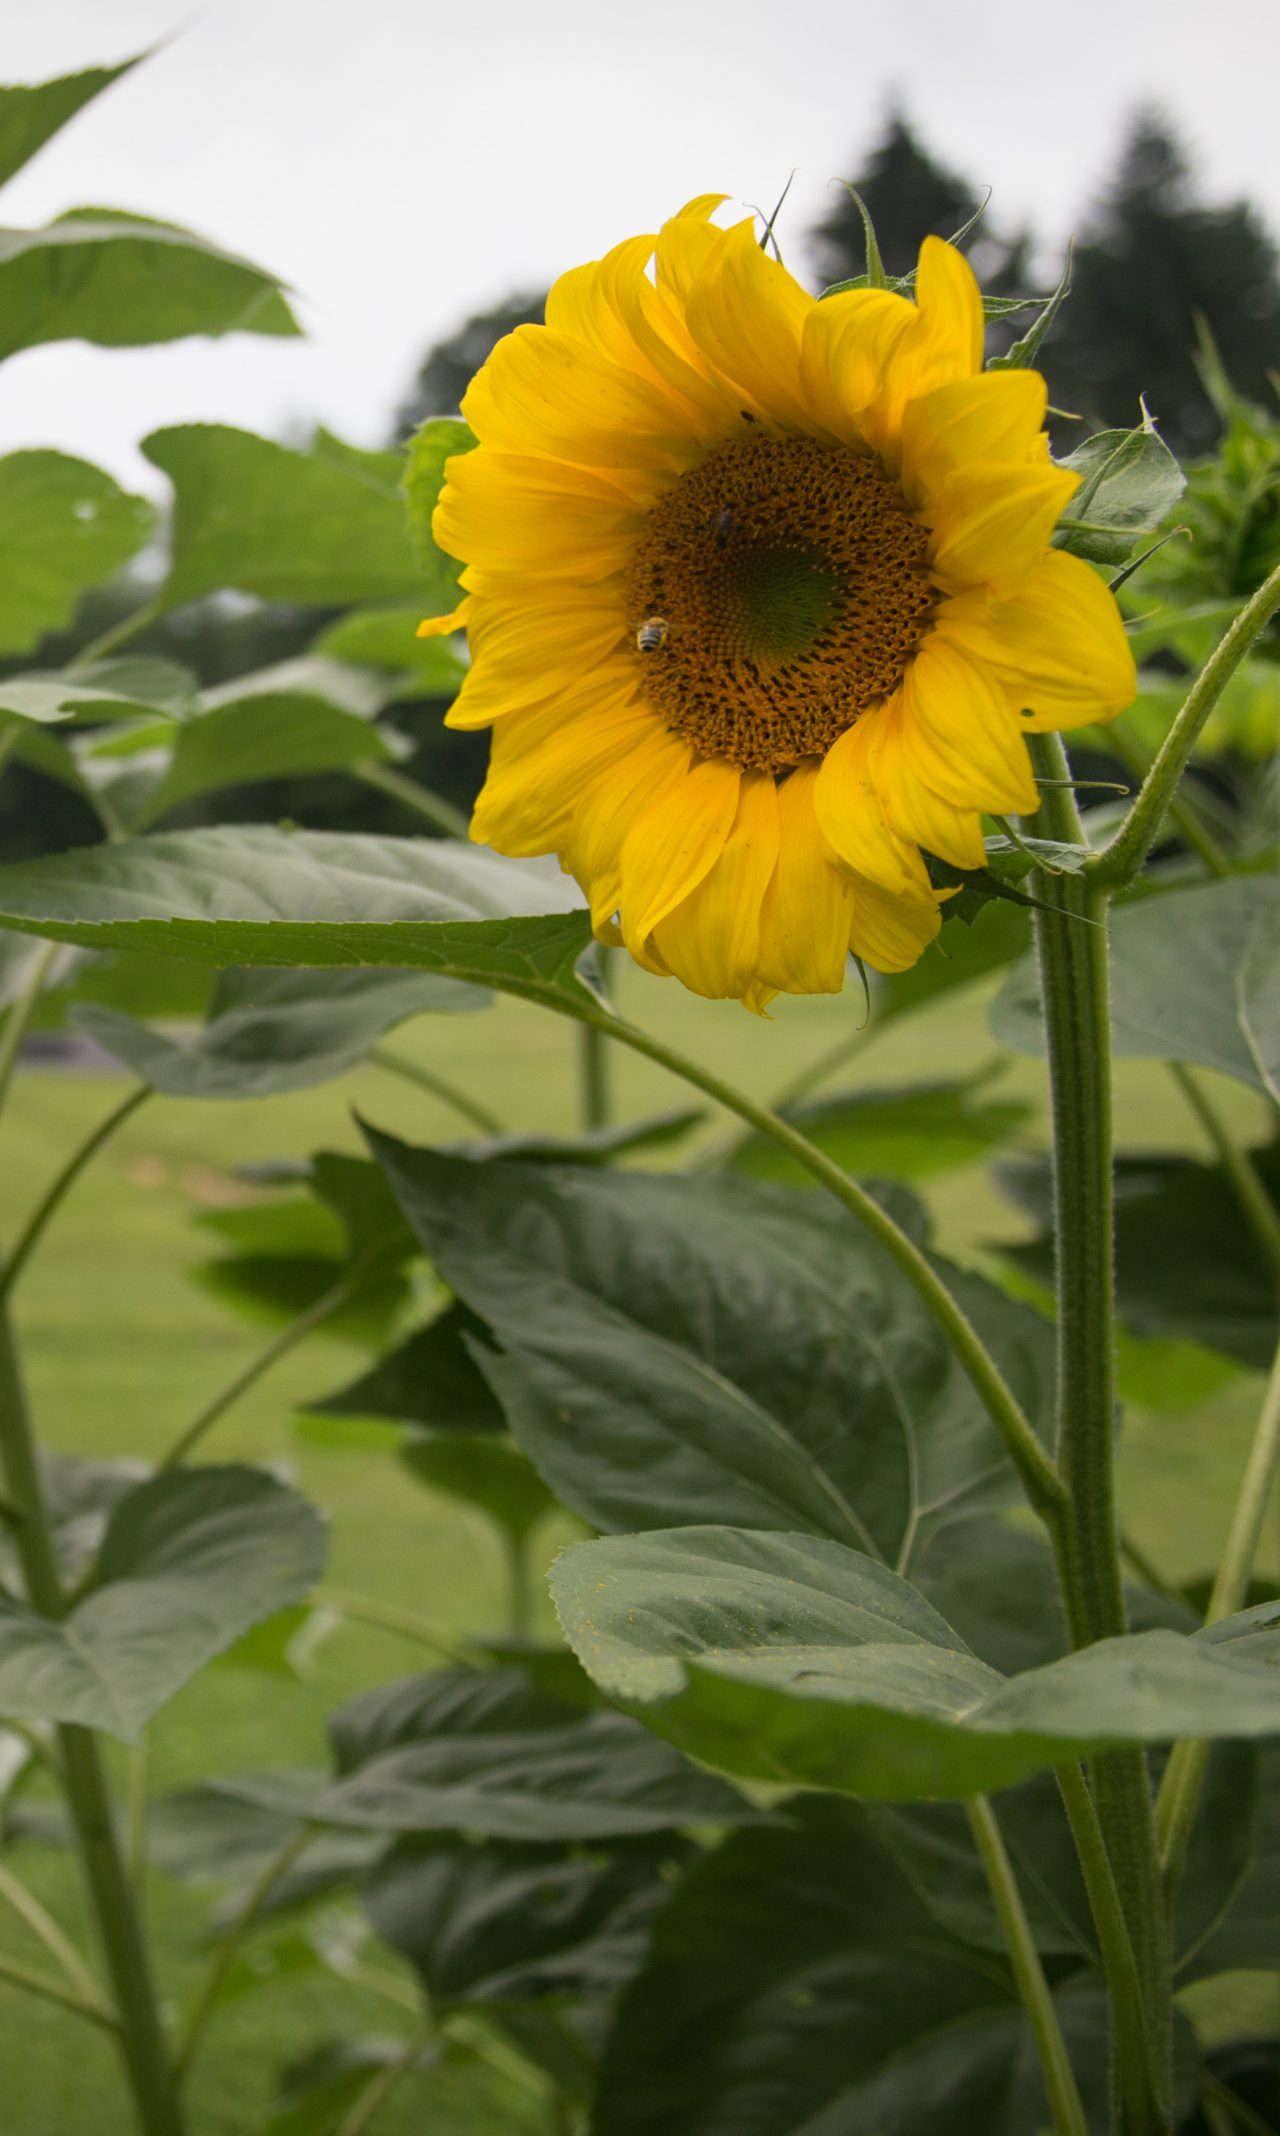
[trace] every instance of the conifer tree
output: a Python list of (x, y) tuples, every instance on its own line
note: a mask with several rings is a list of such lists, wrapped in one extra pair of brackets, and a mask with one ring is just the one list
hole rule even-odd
[(1194, 363), (1197, 316), (1206, 320), (1234, 388), (1248, 399), (1265, 400), (1268, 375), (1280, 361), (1280, 260), (1258, 214), (1245, 200), (1212, 207), (1197, 199), (1186, 160), (1171, 127), (1154, 111), (1140, 111), (1131, 123), (1116, 172), (1084, 227), (1075, 255), (1072, 293), (1047, 343), (1044, 361), (1055, 403), (1083, 416), (1089, 427), (1131, 424), (1142, 393), (1172, 448), (1185, 455), (1203, 452), (1220, 428)]

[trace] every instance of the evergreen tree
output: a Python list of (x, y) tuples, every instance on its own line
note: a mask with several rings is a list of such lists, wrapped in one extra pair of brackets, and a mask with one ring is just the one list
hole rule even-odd
[[(890, 111), (883, 138), (853, 184), (871, 214), (885, 268), (891, 276), (904, 276), (913, 269), (922, 239), (931, 233), (950, 239), (976, 214), (983, 198), (969, 183), (934, 159), (924, 147), (902, 111)], [(830, 213), (811, 233), (811, 253), (824, 286), (856, 276), (865, 270), (865, 244), (862, 217), (855, 202), (842, 187)], [(984, 217), (964, 247), (985, 287), (996, 293), (1012, 291), (1021, 277), (1027, 244), (1025, 238), (1004, 239), (995, 233)]]
[(1044, 359), (1055, 403), (1084, 416), (1089, 427), (1134, 423), (1141, 393), (1171, 446), (1183, 455), (1201, 452), (1212, 443), (1219, 425), (1195, 368), (1196, 315), (1206, 319), (1234, 384), (1246, 398), (1265, 399), (1267, 376), (1280, 354), (1280, 260), (1255, 210), (1244, 200), (1212, 208), (1196, 199), (1185, 157), (1171, 129), (1158, 114), (1145, 110), (1132, 121), (1117, 170), (1083, 232), (1075, 257), (1072, 291), (1047, 344)]
[(522, 323), (542, 324), (546, 297), (517, 292), (489, 310), (474, 314), (453, 334), (435, 345), (425, 357), (409, 397), (396, 413), (393, 442), (400, 443), (430, 416), (456, 416), (468, 384), (500, 339)]

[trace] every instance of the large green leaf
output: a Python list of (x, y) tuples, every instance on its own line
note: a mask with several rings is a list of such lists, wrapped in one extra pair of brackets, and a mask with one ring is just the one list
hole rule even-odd
[(64, 1622), (52, 1622), (8, 1601), (0, 1605), (0, 1711), (23, 1717), (75, 1722), (133, 1740), (155, 1712), (209, 1660), (255, 1623), (303, 1597), (318, 1578), (324, 1559), (325, 1531), (319, 1516), (305, 1500), (264, 1473), (241, 1466), (171, 1471), (138, 1485), (116, 1504), (103, 1539), (95, 1587)]
[[(52, 450), (18, 451), (0, 459), (0, 653), (23, 653), (35, 647), (44, 635), (69, 624), (83, 591), (108, 579), (148, 540), (155, 522), (155, 510), (145, 499), (127, 494), (105, 472), (87, 463)], [(0, 272), (0, 314), (3, 309), (3, 276)]]
[(319, 696), (291, 692), (242, 696), (178, 727), (170, 761), (134, 820), (136, 828), (149, 825), (196, 798), (237, 785), (350, 769), (361, 763), (384, 762), (405, 752), (370, 721)]
[(99, 67), (33, 84), (0, 86), (0, 185), (8, 181), (85, 105), (138, 64), (140, 55), (110, 67)]
[(486, 1335), (483, 1323), (456, 1302), (379, 1361), (372, 1370), (328, 1397), (305, 1405), (313, 1413), (386, 1419), (455, 1435), (462, 1432), (495, 1435), (504, 1431), (505, 1422), (500, 1405), (474, 1359), (472, 1343)]
[(521, 2002), (552, 1996), (609, 1997), (633, 1974), (642, 1958), (654, 1916), (671, 1891), (665, 1872), (678, 1853), (670, 1840), (640, 1841), (607, 1853), (489, 1841), (483, 1848), (453, 1835), (398, 1840), (365, 1881), (361, 1897), (376, 1932), (416, 1967), (434, 2004)]
[(1221, 1908), (1218, 1917), (1203, 1923), (1203, 1934), (1187, 1957), (1187, 1970), (1192, 1977), (1242, 1969), (1276, 1970), (1280, 1951), (1280, 1742), (1262, 1746), (1256, 1794), (1236, 1791), (1233, 1801), (1208, 1801), (1202, 1810), (1200, 1824), (1208, 1823), (1215, 1814), (1228, 1829), (1233, 1825), (1248, 1838), (1248, 1859), (1229, 1904)]
[(12, 676), (0, 683), (0, 720), (6, 715), (42, 723), (66, 720), (100, 722), (144, 719), (153, 724), (160, 713), (167, 719), (185, 717), (195, 709), (195, 681), (188, 671), (169, 661), (149, 658), (106, 660), (77, 669)]
[(468, 1012), (485, 1006), (484, 992), (426, 972), (303, 970), (296, 972), (229, 971), (219, 975), (206, 1024), (191, 1039), (178, 1039), (107, 1006), (87, 1003), (72, 1006), (67, 1021), (113, 1054), (153, 1088), (173, 1097), (199, 1099), (262, 1096), (312, 1086), (344, 1073), (360, 1061), (388, 1029), (423, 1012)]
[(1083, 476), (1080, 489), (1072, 497), (1052, 539), (1053, 544), (1101, 565), (1120, 565), (1129, 558), (1140, 536), (1156, 530), (1177, 502), (1187, 484), (1178, 463), (1145, 413), (1142, 425), (1130, 430), (1107, 430), (1086, 440), (1059, 464)]
[[(562, 1500), (600, 1528), (660, 1527), (707, 1517), (764, 1528), (801, 1528), (905, 1559), (935, 1525), (1015, 1496), (1011, 1470), (970, 1384), (911, 1288), (876, 1244), (825, 1200), (741, 1181), (502, 1162), (483, 1165), (372, 1136), (372, 1144), (428, 1254), (450, 1286), (491, 1329), (503, 1353), (476, 1352), (519, 1441)], [(959, 1293), (996, 1349), (1032, 1413), (1050, 1422), (1053, 1336), (1043, 1321), (976, 1278), (952, 1271)]]
[(229, 972), (221, 975), (207, 1021), (194, 1038), (174, 1038), (114, 1009), (89, 1002), (74, 1005), (65, 1020), (169, 1098), (262, 1098), (328, 1081), (354, 1067), (392, 1026), (427, 1012), (462, 1012), (486, 1006), (482, 991), (427, 972)]
[[(1260, 1371), (1268, 1369), (1276, 1346), (1276, 1274), (1241, 1215), (1236, 1193), (1221, 1167), (1177, 1156), (1121, 1153), (1114, 1162), (1117, 1304), (1126, 1327), (1136, 1336), (1190, 1338)], [(1051, 1180), (1046, 1163), (1031, 1158), (1001, 1165), (997, 1176), (1015, 1201), (1040, 1221), (1042, 1228), (1036, 1239), (1004, 1249), (1010, 1259), (1043, 1281), (1052, 1282)], [(1280, 1201), (1280, 1142), (1250, 1152), (1265, 1187)]]
[[(838, 1092), (784, 1107), (784, 1117), (849, 1172), (863, 1178), (880, 1176), (912, 1180), (977, 1161), (1005, 1140), (1028, 1118), (1029, 1108), (1018, 1100), (981, 1098), (981, 1083), (972, 1078), (881, 1089)], [(786, 1179), (790, 1184), (813, 1187), (817, 1182), (770, 1139), (756, 1133), (734, 1148), (732, 1167), (753, 1177)]]
[(248, 432), (221, 425), (191, 425), (158, 430), (144, 441), (145, 455), (172, 480), (175, 493), (171, 571), (162, 596), (169, 608), (228, 587), (269, 600), (333, 606), (364, 600), (430, 598), (430, 585), (410, 546), (401, 502), (351, 467), (336, 464), (332, 455), (298, 452)]
[[(1112, 922), (1113, 1047), (1117, 1055), (1174, 1060), (1214, 1067), (1280, 1102), (1280, 879), (1267, 875), (1249, 875), (1170, 891), (1118, 908)], [(1044, 1053), (1037, 967), (1028, 959), (1014, 969), (992, 1008), (994, 1034), (1017, 1052)]]
[(153, 951), (217, 966), (274, 967), (410, 967), (550, 1003), (569, 1011), (598, 1011), (598, 1001), (574, 970), (590, 940), (589, 920), (576, 906), (578, 892), (552, 868), (509, 860), (457, 842), (282, 831), (265, 826), (230, 827), (161, 835), (0, 868), (0, 925), (91, 948)]
[[(790, 1805), (786, 1827), (737, 1833), (687, 1874), (655, 1926), (649, 1957), (622, 2000), (605, 2054), (593, 2126), (599, 2136), (888, 2136), (1029, 2136), (1049, 2119), (1032, 2044), (1002, 1970), (941, 1931), (862, 1811), (851, 1804), (804, 1798)], [(1097, 1995), (1088, 1990), (1065, 1994), (1059, 2009), (1094, 2130), (1106, 2128), (1105, 2018)]]
[(316, 1811), (325, 1821), (393, 1831), (469, 1830), (515, 1840), (572, 1841), (639, 1836), (682, 1827), (752, 1822), (758, 1813), (724, 1782), (700, 1771), (625, 1716), (568, 1705), (535, 1690), (523, 1670), (449, 1670), (403, 1680), (362, 1695), (332, 1718), (331, 1732), (341, 1778), (320, 1797)]
[(113, 209), (81, 207), (36, 230), (0, 229), (0, 358), (39, 344), (74, 339), (110, 346), (132, 346), (237, 331), (293, 336), (300, 331), (275, 277), (183, 228)]
[(871, 1559), (824, 1539), (716, 1528), (687, 1529), (574, 1545), (559, 1559), (552, 1582), (562, 1622), (580, 1658), (605, 1692), (702, 1760), (746, 1776), (829, 1788), (877, 1799), (955, 1798), (1003, 1787), (1069, 1758), (1187, 1735), (1250, 1739), (1280, 1731), (1280, 1607), (1271, 1604), (1192, 1638), (1158, 1629), (1106, 1641), (1008, 1679), (981, 1663), (913, 1586)]

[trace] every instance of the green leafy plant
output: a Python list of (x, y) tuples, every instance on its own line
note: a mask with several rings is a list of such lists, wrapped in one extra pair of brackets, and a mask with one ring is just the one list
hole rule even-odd
[[(0, 681), (0, 754), (74, 790), (99, 818), (99, 842), (0, 867), (0, 1105), (36, 1025), (94, 1041), (129, 1078), (23, 1209), (7, 1209), (0, 1300), (0, 1902), (39, 1955), (0, 1954), (0, 1983), (108, 2036), (143, 2136), (185, 2136), (219, 2026), (293, 1982), (327, 1982), (380, 2008), (281, 2060), (271, 2136), (390, 2132), (399, 2101), (444, 2130), (687, 2136), (920, 2136), (941, 2126), (979, 2136), (1164, 2136), (1273, 2126), (1276, 2027), (1213, 2018), (1247, 1975), (1276, 1987), (1280, 1601), (1258, 1555), (1280, 1450), (1275, 1106), (1280, 1102), (1280, 899), (1255, 822), (1210, 823), (1181, 781), (1242, 678), (1271, 671), (1277, 465), (1269, 425), (1218, 387), (1224, 452), (1182, 481), (1150, 421), (1087, 441), (1060, 546), (1127, 576), (1176, 509), (1212, 530), (1214, 590), (1170, 543), (1132, 581), (1161, 610), (1136, 626), (1180, 703), (1153, 722), (1154, 689), (1122, 723), (1139, 790), (1092, 809), (1059, 741), (1039, 738), (1037, 835), (993, 823), (985, 868), (958, 884), (938, 951), (872, 993), (766, 1102), (623, 1006), (572, 886), (549, 868), (467, 847), (456, 811), (405, 772), (395, 706), (457, 689), (461, 656), (412, 636), (415, 617), (450, 610), (457, 570), (431, 543), (431, 507), (464, 426), (433, 420), (406, 453), (364, 454), (321, 432), (304, 452), (214, 425), (159, 432), (145, 449), (174, 492), (159, 593), (60, 668), (39, 663), (40, 642), (154, 537), (155, 513), (91, 467), (39, 452), (0, 463), (1, 639), (22, 666)], [(293, 1099), (366, 1063), (453, 1121), (447, 1145), (405, 1140), (366, 1103), (360, 1145), (250, 1165), (203, 1224), (205, 1290), (257, 1333), (229, 1376), (173, 1424), (153, 1463), (50, 1452), (24, 1388), (24, 1289), (85, 1169), (145, 1105)], [(307, 1399), (299, 1432), (492, 1535), (504, 1589), (500, 1630), (445, 1624), (430, 1550), (402, 1599), (325, 1583), (326, 1523), (289, 1476), (217, 1453), (223, 1419), (321, 1329), (358, 1353)], [(293, 331), (273, 279), (171, 227), (97, 211), (16, 236), (0, 264), (0, 340), (150, 341), (192, 331)], [(1219, 1566), (1185, 1585), (1117, 1523), (1118, 1358), (1139, 1379), (1176, 1346), (1244, 1398), (1268, 1375)], [(153, 1798), (147, 1748), (229, 1667), (279, 1688), (307, 1678), (335, 1628), (367, 1625), (414, 1641), (437, 1665), (334, 1696), (323, 1759), (237, 1772), (235, 1753)], [(225, 589), (317, 610), (310, 654), (218, 686), (126, 643), (159, 615)], [(449, 1073), (451, 1035), (506, 996), (575, 1029), (583, 1090), (578, 1130), (527, 1120), (503, 1059), (484, 1084)], [(327, 774), (393, 795), (425, 824), (416, 838), (182, 820), (184, 810), (268, 778)], [(1201, 1158), (1112, 1148), (1111, 1060), (1154, 1062), (1201, 1136)], [(861, 1057), (987, 988), (995, 1066), (861, 1075)], [(991, 1159), (1024, 1224), (1019, 1241), (983, 1256), (939, 1249), (931, 1202)], [(8, 175), (120, 69), (0, 93), (0, 174)], [(185, 1995), (156, 1975), (151, 1886), (216, 1893)], [(680, 1112), (617, 1117), (606, 1068), (628, 1056), (697, 1094)], [(22, 1873), (36, 1843), (75, 1857), (91, 1925), (81, 1940)], [(1053, 1147), (1035, 1147), (1035, 1098), (1046, 1075)]]

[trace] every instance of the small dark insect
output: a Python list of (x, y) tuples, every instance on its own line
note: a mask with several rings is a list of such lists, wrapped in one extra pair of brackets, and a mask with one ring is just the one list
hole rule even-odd
[(733, 516), (730, 507), (723, 507), (717, 512), (714, 524), (714, 539), (717, 550), (724, 550), (733, 527)]
[(643, 653), (652, 653), (660, 650), (667, 640), (669, 633), (669, 626), (662, 617), (650, 617), (641, 624), (636, 633), (636, 648)]

